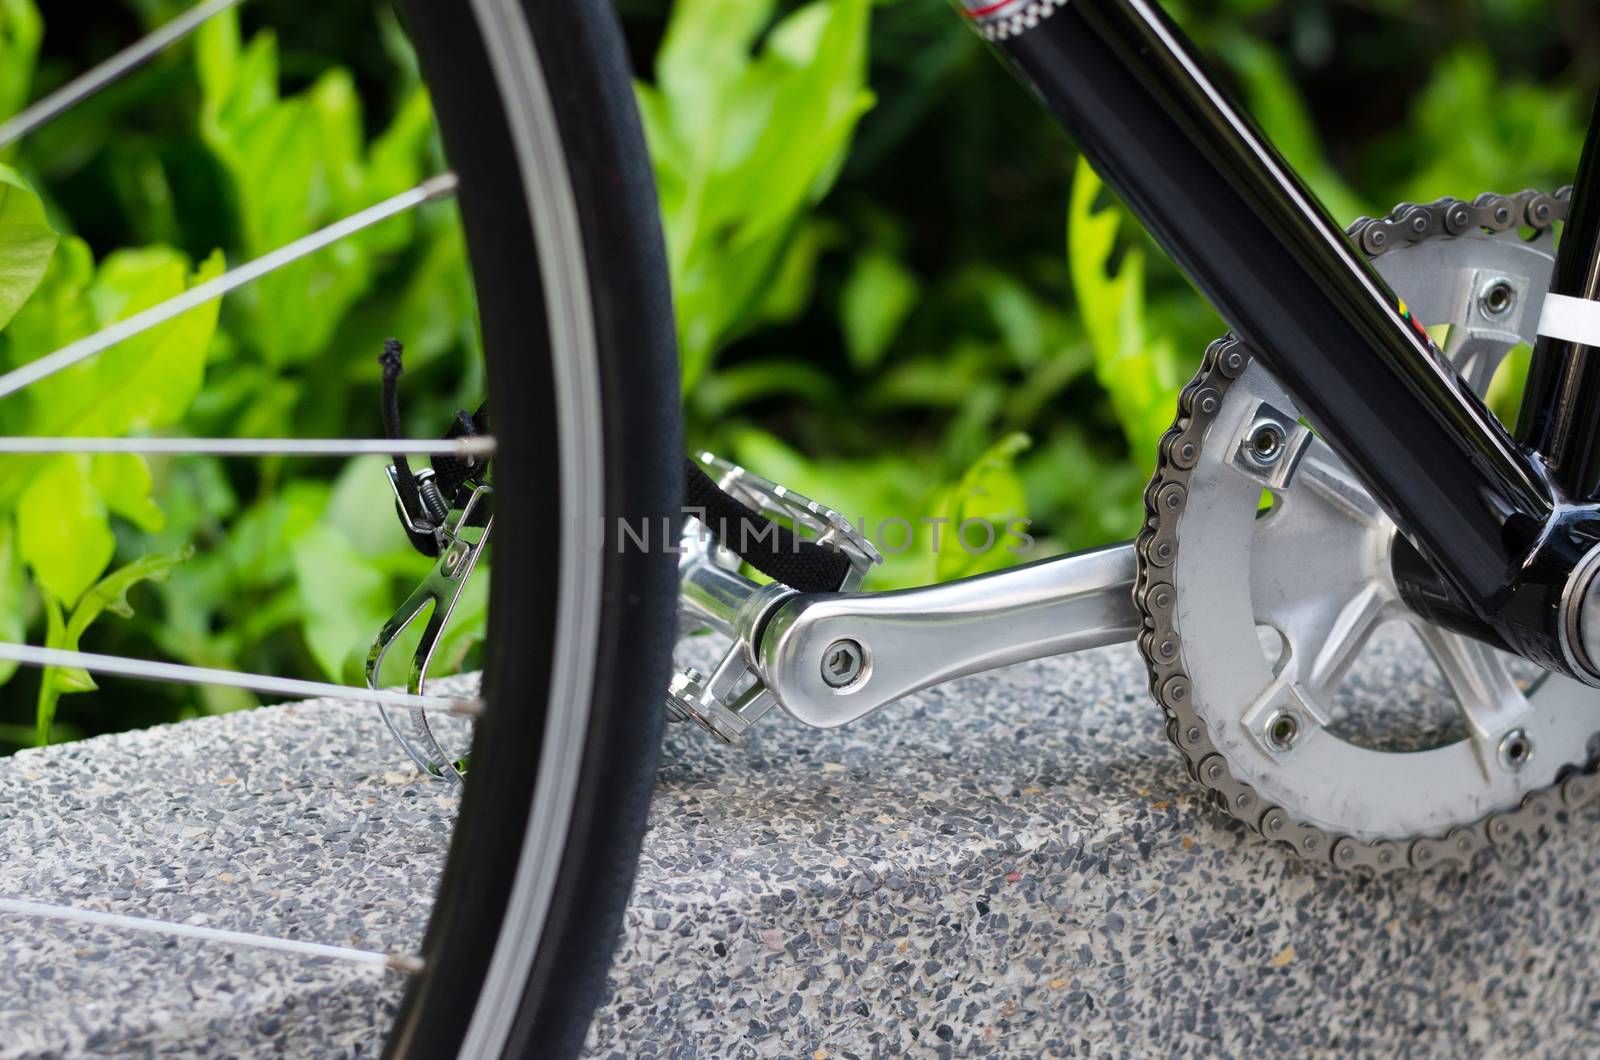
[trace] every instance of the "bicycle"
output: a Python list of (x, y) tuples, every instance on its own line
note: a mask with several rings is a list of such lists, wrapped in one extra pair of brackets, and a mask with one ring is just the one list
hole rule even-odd
[[(1592, 126), (1573, 188), (1412, 204), (1339, 230), (1241, 112), (1214, 85), (1178, 29), (1146, 0), (964, 0), (966, 15), (1068, 129), (1096, 168), (1231, 324), (1182, 396), (1145, 499), (1148, 520), (1136, 541), (924, 589), (860, 592), (877, 551), (841, 514), (710, 455), (680, 465), (671, 326), (660, 235), (618, 31), (609, 13), (586, 4), (474, 0), (465, 14), (415, 0), (401, 5), (432, 91), (451, 172), (159, 307), (0, 377), (1, 397), (362, 228), (448, 195), (458, 198), (470, 248), (488, 365), (486, 428), (444, 440), (5, 439), (0, 450), (434, 454), (431, 473), (391, 468), (399, 514), (436, 569), (375, 645), (371, 677), (397, 630), (433, 608), (406, 692), (350, 688), (7, 645), (0, 657), (29, 664), (353, 699), (413, 714), (390, 722), (420, 770), (447, 781), (466, 772), (460, 819), (421, 954), (305, 954), (366, 961), (411, 977), (389, 1047), (391, 1055), (537, 1055), (575, 1050), (597, 999), (644, 823), (662, 708), (732, 741), (776, 705), (813, 727), (842, 726), (924, 687), (1027, 659), (1136, 640), (1172, 740), (1207, 796), (1262, 835), (1336, 867), (1386, 871), (1468, 859), (1594, 797), (1600, 678), (1600, 445), (1586, 406), (1600, 384), (1587, 350), (1600, 344), (1599, 121)], [(1467, 739), (1412, 755), (1359, 746), (1329, 731), (1327, 701), (1375, 625), (1400, 616), (1420, 629), (1470, 724)], [(480, 695), (426, 695), (427, 650), (489, 537), (491, 503), (495, 540), (518, 542), (490, 568), (494, 601)], [(4, 144), (238, 0), (215, 0), (0, 129)], [(1537, 340), (1517, 437), (1486, 410), (1481, 392), (1512, 345)], [(677, 635), (707, 627), (732, 641), (710, 673), (670, 670)], [(472, 719), (470, 770), (433, 737), (428, 711)], [(676, 525), (687, 508), (694, 517), (678, 547), (623, 547), (621, 526)], [(12, 901), (1, 909), (45, 918), (75, 915)], [(573, 526), (603, 526), (602, 548), (586, 547)], [(1518, 684), (1519, 659), (1541, 668), (1536, 681)], [(548, 338), (540, 356), (519, 356), (532, 335)], [(1427, 327), (1451, 325), (1442, 350)]]

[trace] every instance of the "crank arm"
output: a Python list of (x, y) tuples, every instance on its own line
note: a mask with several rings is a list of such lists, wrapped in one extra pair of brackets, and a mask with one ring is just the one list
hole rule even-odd
[(758, 633), (754, 655), (762, 682), (788, 712), (809, 725), (826, 729), (841, 726), (916, 691), (961, 677), (1028, 660), (1134, 640), (1143, 621), (1132, 600), (1137, 568), (1133, 544), (1124, 543), (930, 587), (866, 594), (798, 594), (784, 599)]

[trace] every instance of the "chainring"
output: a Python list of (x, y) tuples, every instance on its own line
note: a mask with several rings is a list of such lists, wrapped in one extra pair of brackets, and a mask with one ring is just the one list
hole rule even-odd
[[(1261, 834), (1335, 866), (1383, 871), (1470, 859), (1480, 849), (1538, 830), (1564, 810), (1600, 795), (1595, 773), (1600, 741), (1600, 692), (1552, 674), (1526, 685), (1514, 679), (1510, 657), (1414, 618), (1401, 605), (1387, 569), (1393, 525), (1325, 442), (1302, 423), (1293, 400), (1242, 342), (1226, 335), (1209, 347), (1197, 376), (1181, 391), (1175, 423), (1162, 440), (1157, 470), (1145, 494), (1147, 518), (1138, 539), (1136, 601), (1145, 619), (1139, 642), (1170, 738), (1220, 806)], [(1402, 204), (1384, 218), (1358, 220), (1349, 233), (1423, 324), (1451, 326), (1443, 353), (1481, 395), (1510, 348), (1532, 337), (1553, 259), (1553, 224), (1565, 215), (1568, 192)], [(1444, 676), (1465, 720), (1465, 738), (1419, 751), (1373, 748), (1333, 730), (1333, 697), (1373, 629), (1387, 620), (1411, 621)]]

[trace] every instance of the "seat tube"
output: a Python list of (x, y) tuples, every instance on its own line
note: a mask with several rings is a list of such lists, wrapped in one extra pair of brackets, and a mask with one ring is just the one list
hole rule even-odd
[(1597, 97), (1577, 177), (1539, 337), (1532, 355), (1517, 426), (1519, 439), (1542, 455), (1558, 487), (1570, 498), (1593, 501), (1600, 494), (1600, 347), (1573, 337), (1573, 331), (1559, 323), (1559, 316), (1585, 313), (1581, 303), (1592, 303), (1600, 313), (1600, 101)]

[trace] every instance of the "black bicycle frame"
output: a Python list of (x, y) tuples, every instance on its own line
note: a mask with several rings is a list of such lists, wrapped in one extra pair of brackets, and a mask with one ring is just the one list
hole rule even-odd
[[(1529, 386), (1531, 446), (1518, 444), (1471, 391), (1283, 159), (1209, 78), (1182, 34), (1153, 2), (1138, 0), (963, 0), (968, 14), (1060, 121), (1098, 172), (1297, 400), (1310, 421), (1361, 477), (1400, 528), (1393, 565), (1406, 602), (1433, 619), (1523, 654), (1549, 668), (1594, 681), (1593, 668), (1574, 656), (1562, 602), (1573, 568), (1600, 539), (1600, 518), (1588, 501), (1600, 476), (1600, 429), (1594, 398), (1600, 394), (1600, 365), (1572, 350), (1540, 347)], [(1557, 274), (1575, 296), (1599, 296), (1600, 198), (1587, 183), (1596, 177), (1596, 129), (1591, 127), (1584, 172), (1574, 196)], [(1538, 452), (1559, 438), (1571, 452), (1552, 472)]]

